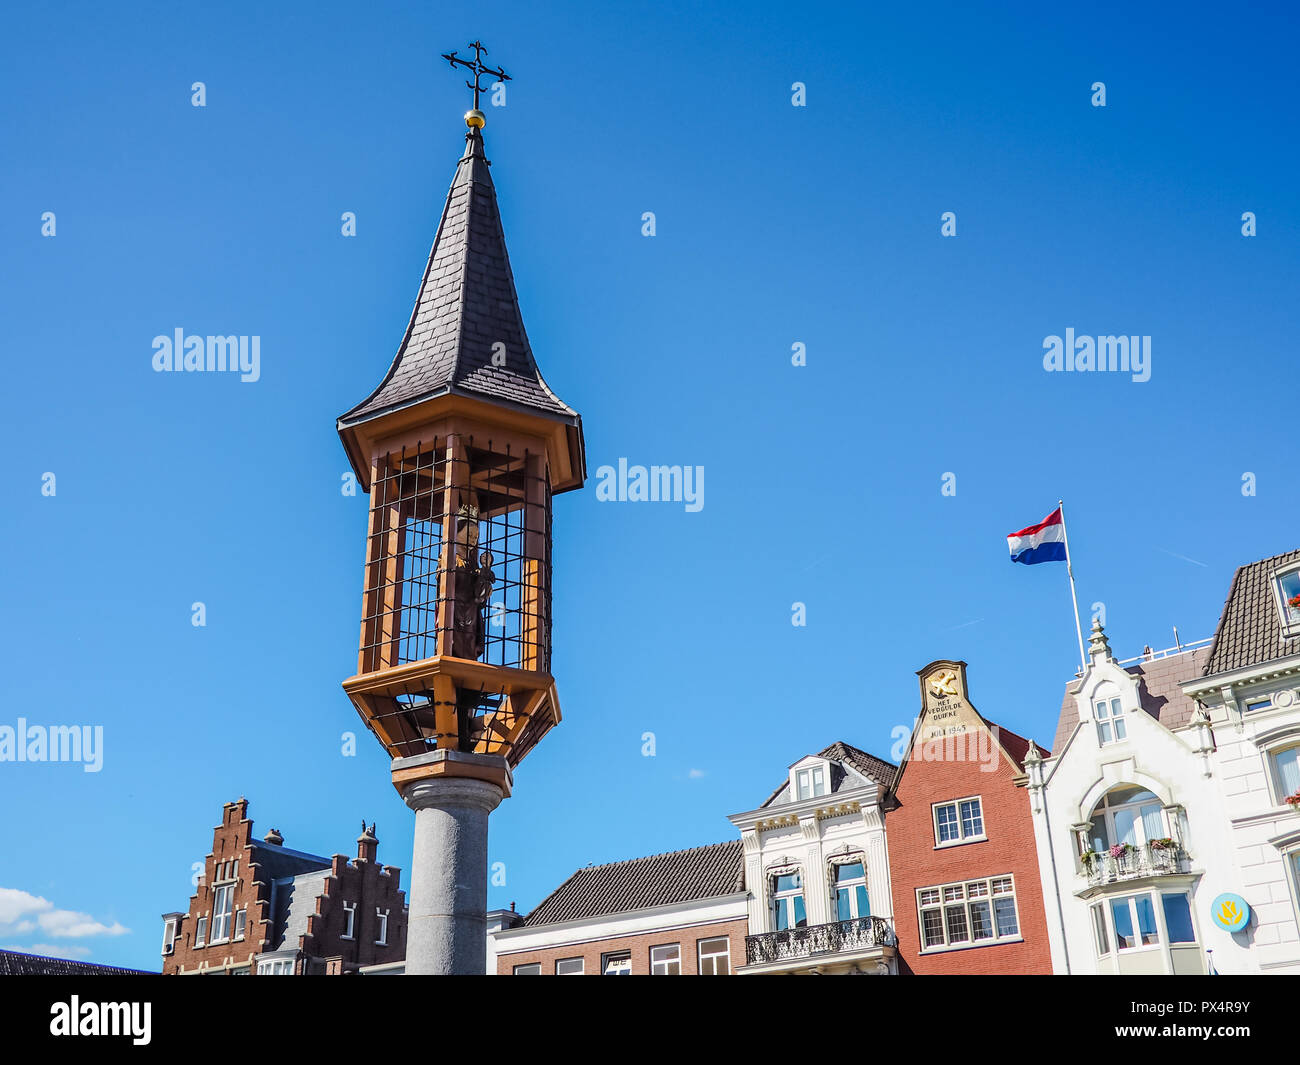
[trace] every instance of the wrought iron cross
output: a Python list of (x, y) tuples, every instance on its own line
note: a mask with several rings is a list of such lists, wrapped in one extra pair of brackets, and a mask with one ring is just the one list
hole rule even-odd
[(498, 81), (506, 81), (511, 80), (504, 70), (491, 68), (482, 64), (481, 57), (488, 52), (478, 40), (470, 43), (469, 47), (473, 48), (476, 54), (473, 62), (458, 58), (457, 50), (440, 57), (447, 60), (453, 68), (460, 66), (474, 72), (474, 80), (465, 82), (467, 86), (473, 90), (473, 110), (479, 110), (479, 96), (482, 89), (480, 79), (483, 74), (490, 74)]

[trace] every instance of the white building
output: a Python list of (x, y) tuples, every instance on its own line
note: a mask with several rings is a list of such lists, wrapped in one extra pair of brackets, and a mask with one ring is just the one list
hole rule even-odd
[[(1217, 742), (1216, 779), (1220, 786), (1220, 803), (1229, 828), (1240, 893), (1253, 913), (1247, 927), (1232, 937), (1238, 950), (1250, 949), (1250, 971), (1300, 973), (1300, 804), (1287, 804), (1286, 797), (1300, 794), (1300, 553), (1299, 549), (1239, 568), (1235, 576), (1203, 675), (1183, 684), (1183, 692), (1207, 708)], [(1228, 956), (1214, 953), (1217, 968), (1229, 972)]]
[(1215, 636), (1209, 645), (1145, 655), (1133, 663), (1116, 662), (1100, 625), (1093, 624), (1086, 670), (1067, 690), (1051, 758), (1032, 751), (1026, 762), (1041, 876), (1044, 881), (1054, 970), (1073, 973), (1183, 973), (1276, 971), (1299, 964), (1296, 911), (1300, 816), (1280, 800), (1300, 785), (1295, 762), (1300, 743), (1300, 700), (1294, 692), (1300, 673), (1300, 617), (1284, 600), (1285, 588), (1300, 595), (1300, 550), (1238, 569)]
[(738, 973), (896, 974), (897, 968), (891, 892), (882, 803), (898, 768), (848, 744), (837, 743), (790, 766), (787, 779), (756, 809), (729, 817), (742, 836), (746, 884), (750, 887), (745, 961)]

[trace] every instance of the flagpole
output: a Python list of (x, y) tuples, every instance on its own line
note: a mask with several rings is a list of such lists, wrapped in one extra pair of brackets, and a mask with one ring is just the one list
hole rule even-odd
[(1068, 533), (1064, 516), (1063, 500), (1057, 500), (1061, 515), (1062, 533), (1065, 546), (1066, 558), (1076, 625), (1076, 631), (1081, 663), (1081, 674), (1086, 668), (1086, 660), (1077, 600), (1077, 596), (1068, 543)]

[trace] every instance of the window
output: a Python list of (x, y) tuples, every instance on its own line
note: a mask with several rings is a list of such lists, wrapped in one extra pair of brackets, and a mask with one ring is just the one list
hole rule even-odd
[(937, 845), (953, 844), (977, 840), (986, 838), (983, 821), (981, 800), (977, 797), (973, 797), (934, 806), (935, 836)]
[(1293, 635), (1300, 631), (1300, 569), (1293, 568), (1289, 571), (1276, 574), (1274, 580), (1275, 592), (1283, 626), (1283, 635)]
[(1104, 745), (1126, 739), (1126, 724), (1120, 698), (1098, 700), (1095, 704), (1095, 718), (1099, 743)]
[(526, 975), (540, 975), (541, 971), (541, 967), (540, 963), (524, 963), (526, 964), (515, 965), (512, 970), (512, 974), (517, 976)]
[(387, 938), (389, 910), (376, 908), (376, 912), (378, 927), (375, 943), (375, 945), (387, 946)]
[(556, 975), (584, 975), (584, 961), (582, 957), (557, 960), (555, 969)]
[(795, 927), (803, 927), (807, 925), (805, 902), (802, 891), (801, 874), (798, 870), (787, 873), (779, 874), (772, 877), (772, 902), (773, 930), (780, 931)]
[(236, 914), (234, 940), (242, 940), (245, 935), (247, 913), (246, 908), (241, 908)]
[(1138, 895), (1113, 899), (1110, 903), (1115, 932), (1116, 947), (1120, 951), (1134, 950), (1159, 943), (1154, 907), (1151, 895)]
[(258, 961), (257, 975), (293, 975), (294, 963), (293, 958), (277, 958)]
[(632, 969), (630, 952), (618, 952), (604, 955), (602, 959), (602, 969), (603, 975), (632, 975)]
[(229, 940), (233, 901), (233, 884), (224, 884), (216, 888), (214, 897), (212, 926), (212, 943), (221, 943)]
[(164, 935), (161, 954), (166, 955), (173, 954), (175, 941), (178, 932), (179, 918), (169, 918), (165, 920), (164, 929)]
[(838, 921), (845, 921), (870, 916), (870, 908), (865, 871), (863, 861), (851, 863), (838, 864), (833, 867), (833, 879), (835, 894), (836, 916)]
[(724, 937), (698, 941), (699, 975), (728, 975), (730, 971), (729, 939)]
[(1244, 703), (1244, 710), (1248, 713), (1271, 709), (1273, 706), (1272, 696), (1265, 696), (1248, 700)]
[(354, 902), (345, 902), (343, 904), (343, 908), (345, 919), (345, 927), (344, 931), (341, 935), (340, 939), (350, 940), (354, 939), (355, 931), (355, 917), (357, 904)]
[(681, 953), (679, 944), (671, 944), (652, 947), (651, 952), (651, 975), (681, 975)]
[(1195, 943), (1196, 939), (1188, 896), (1184, 893), (1165, 893), (1161, 895), (1167, 933), (1170, 944)]
[(1275, 785), (1277, 789), (1279, 802), (1300, 792), (1300, 746), (1285, 749), (1272, 754), (1271, 756)]
[(800, 800), (827, 794), (825, 766), (815, 766), (796, 771), (796, 797)]
[(1100, 903), (1091, 907), (1091, 912), (1098, 956), (1103, 957), (1110, 953), (1110, 949), (1104, 910)]
[(1135, 847), (1141, 847), (1156, 839), (1167, 838), (1168, 834), (1161, 801), (1151, 792), (1135, 787), (1123, 787), (1112, 790), (1104, 797), (1092, 813), (1091, 844), (1095, 853), (1106, 853), (1112, 846), (1126, 844)]
[(1013, 877), (1005, 876), (922, 889), (917, 894), (923, 951), (979, 945), (1020, 938)]
[(208, 918), (205, 916), (198, 918), (196, 925), (195, 947), (201, 947), (205, 945), (208, 925)]

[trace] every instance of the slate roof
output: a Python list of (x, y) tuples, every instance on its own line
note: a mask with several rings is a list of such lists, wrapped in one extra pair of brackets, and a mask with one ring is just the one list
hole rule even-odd
[[(384, 413), (448, 391), (526, 408), (577, 425), (579, 416), (549, 389), (538, 370), (525, 332), (507, 252), (496, 196), (480, 130), (471, 129), (445, 204), (410, 321), (397, 354), (381, 384), (368, 398), (339, 418), (340, 428), (360, 423)], [(493, 346), (499, 342), (505, 345), (505, 365), (493, 366)]]
[[(894, 784), (899, 767), (842, 741), (837, 741), (815, 755), (832, 761), (831, 795), (839, 791), (846, 775), (843, 766), (853, 770), (855, 774), (877, 783), (887, 790)], [(788, 777), (768, 797), (759, 807), (761, 809), (780, 802), (788, 802), (789, 781)], [(850, 779), (849, 787), (861, 786), (859, 781)]]
[(258, 865), (260, 880), (274, 880), (320, 869), (328, 869), (332, 867), (332, 860), (326, 857), (293, 850), (262, 841), (253, 841), (251, 845), (254, 851), (253, 861)]
[(736, 840), (683, 850), (579, 869), (536, 907), (523, 922), (528, 927), (590, 918), (654, 907), (725, 896), (741, 891), (744, 887), (742, 842)]
[(1272, 587), (1271, 575), (1277, 568), (1300, 560), (1300, 548), (1239, 567), (1235, 572), (1214, 637), (1204, 672), (1206, 676), (1261, 664), (1300, 653), (1300, 637), (1282, 638), (1281, 624)]
[(301, 936), (308, 932), (308, 917), (316, 912), (316, 901), (324, 892), (329, 870), (304, 873), (275, 881), (272, 902), (273, 921), (268, 950), (294, 949), (299, 946)]
[[(1195, 701), (1181, 692), (1181, 684), (1198, 676), (1209, 656), (1210, 648), (1204, 647), (1195, 650), (1139, 663), (1125, 668), (1139, 679), (1139, 698), (1143, 709), (1167, 728), (1176, 729), (1186, 725), (1197, 708)], [(1071, 690), (1079, 683), (1075, 680), (1067, 684), (1053, 746), (1054, 751), (1062, 751), (1078, 723), (1077, 704)]]
[(0, 975), (159, 975), (154, 972), (23, 953), (0, 949)]

